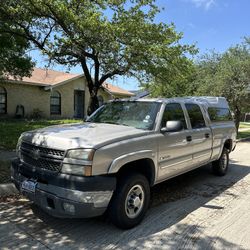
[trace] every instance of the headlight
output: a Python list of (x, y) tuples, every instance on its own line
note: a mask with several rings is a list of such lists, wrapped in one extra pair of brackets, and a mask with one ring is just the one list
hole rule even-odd
[(91, 176), (92, 174), (92, 166), (77, 165), (71, 164), (63, 163), (61, 172), (67, 174), (83, 176)]
[(72, 150), (68, 150), (68, 151), (65, 158), (64, 159), (61, 172), (63, 173), (75, 175), (90, 176), (92, 175), (92, 162), (95, 150), (93, 149), (70, 149)]
[(66, 158), (69, 158), (79, 160), (92, 161), (93, 159), (94, 154), (94, 150), (92, 149), (71, 149), (73, 150), (69, 150), (66, 155)]

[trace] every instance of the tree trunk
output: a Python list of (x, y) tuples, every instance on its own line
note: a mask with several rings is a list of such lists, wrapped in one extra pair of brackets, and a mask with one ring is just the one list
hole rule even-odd
[(238, 106), (236, 106), (234, 111), (236, 112), (234, 112), (235, 116), (235, 122), (237, 134), (238, 134), (238, 132), (241, 116), (241, 111)]
[(90, 93), (90, 98), (87, 112), (88, 116), (90, 115), (99, 108), (99, 102), (97, 96), (97, 92), (92, 91), (94, 92)]

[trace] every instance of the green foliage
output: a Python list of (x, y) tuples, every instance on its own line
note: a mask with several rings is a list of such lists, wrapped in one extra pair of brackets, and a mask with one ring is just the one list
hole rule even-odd
[[(30, 56), (29, 58), (25, 53), (29, 46), (28, 41), (21, 37), (14, 34), (6, 33), (4, 31), (6, 27), (11, 28), (11, 26), (9, 22), (0, 19), (0, 61), (1, 59), (0, 68), (0, 80), (5, 78), (8, 73), (16, 78), (30, 75), (30, 72), (33, 66)], [(12, 27), (13, 33), (16, 29)]]
[(237, 137), (237, 139), (250, 138), (250, 130), (246, 130), (248, 131), (239, 131)]
[[(158, 70), (158, 74), (155, 75), (149, 83), (143, 85), (144, 88), (150, 91), (152, 97), (163, 97), (168, 98), (180, 96), (192, 96), (195, 91), (194, 87), (193, 82), (195, 75), (195, 66), (191, 59), (188, 59), (184, 56), (180, 56), (177, 60), (178, 62), (167, 65)], [(179, 64), (177, 68), (176, 63)]]
[(234, 112), (236, 121), (237, 129), (238, 127), (242, 112), (250, 109), (250, 101), (249, 93), (248, 89), (250, 85), (250, 45), (247, 40), (242, 43), (237, 45), (230, 48), (224, 53), (220, 54), (213, 52), (202, 57), (197, 66), (196, 77), (194, 81), (194, 85), (197, 89), (196, 94), (198, 95), (202, 95), (223, 96), (227, 98), (231, 107)]
[[(20, 29), (20, 35), (31, 42), (53, 61), (70, 67), (80, 64), (86, 77), (91, 98), (90, 108), (89, 113), (93, 112), (98, 106), (97, 93), (102, 84), (108, 79), (120, 75), (133, 76), (144, 82), (148, 81), (157, 75), (159, 71), (165, 70), (167, 72), (174, 67), (179, 68), (180, 59), (185, 58), (185, 53), (194, 53), (194, 46), (182, 45), (178, 42), (182, 37), (182, 33), (177, 33), (173, 24), (156, 23), (155, 18), (159, 10), (152, 0), (100, 0), (96, 1), (84, 0), (9, 0), (0, 4), (0, 15), (2, 19), (10, 19), (13, 25)], [(6, 32), (13, 32), (7, 28)]]

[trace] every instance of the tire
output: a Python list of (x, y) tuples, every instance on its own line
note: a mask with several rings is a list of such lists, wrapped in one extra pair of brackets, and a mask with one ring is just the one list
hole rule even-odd
[(221, 155), (220, 158), (212, 163), (212, 170), (215, 175), (219, 176), (223, 176), (227, 173), (229, 162), (229, 153), (227, 149), (225, 148), (224, 147)]
[(109, 206), (108, 213), (111, 220), (113, 224), (122, 229), (129, 229), (134, 227), (140, 223), (143, 219), (145, 215), (149, 205), (150, 197), (150, 190), (149, 183), (145, 176), (141, 174), (137, 173), (129, 174), (121, 177), (118, 181), (117, 187), (114, 193)]

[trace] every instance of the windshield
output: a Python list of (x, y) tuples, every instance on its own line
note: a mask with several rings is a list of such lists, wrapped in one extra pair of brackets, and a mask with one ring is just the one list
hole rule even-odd
[(97, 110), (87, 121), (97, 123), (105, 123), (121, 125), (129, 126), (140, 129), (148, 130), (152, 130), (154, 125), (156, 116), (159, 109), (160, 103), (150, 102), (123, 101), (125, 102), (111, 102), (104, 105)]

